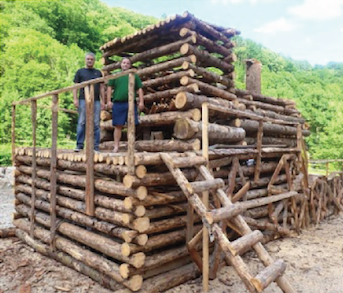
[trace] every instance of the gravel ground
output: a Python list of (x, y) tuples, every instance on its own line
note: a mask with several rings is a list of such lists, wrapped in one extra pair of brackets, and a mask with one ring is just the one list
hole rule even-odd
[(12, 215), (15, 210), (14, 209), (14, 198), (13, 187), (4, 180), (0, 180), (0, 228), (6, 228), (11, 227), (13, 226), (12, 221)]

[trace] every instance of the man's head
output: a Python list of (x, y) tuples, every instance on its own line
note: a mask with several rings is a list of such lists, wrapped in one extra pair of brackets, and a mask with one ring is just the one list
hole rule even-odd
[(90, 52), (88, 52), (85, 56), (85, 63), (87, 68), (92, 68), (94, 67), (95, 59), (95, 54)]
[(123, 71), (127, 70), (131, 68), (131, 60), (130, 62), (129, 58), (126, 58), (126, 57), (122, 59), (121, 64), (121, 68)]

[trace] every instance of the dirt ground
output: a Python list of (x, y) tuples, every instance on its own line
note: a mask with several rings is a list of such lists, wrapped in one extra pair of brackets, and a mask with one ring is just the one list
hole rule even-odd
[[(339, 293), (343, 292), (343, 213), (324, 221), (318, 227), (314, 227), (304, 231), (296, 237), (273, 241), (265, 246), (274, 259), (281, 258), (287, 263), (286, 275), (294, 286), (296, 292), (309, 293)], [(29, 247), (25, 245), (17, 238), (0, 239), (0, 293), (9, 292), (31, 293), (40, 292), (44, 293), (57, 292), (89, 292), (106, 293), (111, 291), (103, 288), (91, 279), (48, 258), (36, 253)], [(232, 292), (236, 293), (247, 292), (244, 286), (234, 271), (232, 267), (225, 267), (220, 270), (217, 279), (210, 282), (210, 293), (227, 293)], [(12, 189), (1, 185), (0, 194), (0, 228), (11, 226), (11, 214), (13, 210), (13, 196)], [(202, 279), (198, 278), (187, 283), (166, 291), (170, 293), (177, 293), (202, 292)], [(243, 256), (252, 273), (257, 273), (261, 266), (259, 259), (251, 252)], [(264, 291), (269, 293), (282, 291), (273, 283)]]

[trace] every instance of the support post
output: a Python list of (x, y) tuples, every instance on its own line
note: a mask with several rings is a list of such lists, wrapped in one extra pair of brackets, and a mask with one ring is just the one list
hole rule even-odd
[[(202, 272), (203, 276), (203, 291), (208, 293), (209, 289), (209, 233), (207, 228), (204, 224), (203, 229), (203, 268)], [(209, 156), (208, 152), (209, 146), (208, 132), (209, 112), (207, 103), (203, 103), (202, 106), (202, 150), (203, 156), (207, 161), (207, 168), (208, 166), (208, 162)], [(209, 205), (209, 191), (204, 191), (202, 197), (204, 206), (208, 209)]]
[(32, 148), (32, 187), (31, 202), (30, 219), (31, 223), (30, 230), (30, 234), (31, 238), (34, 238), (34, 217), (35, 209), (36, 191), (35, 187), (36, 175), (36, 138), (37, 108), (37, 101), (32, 99), (31, 104), (31, 111), (32, 133), (32, 137), (33, 141)]
[(86, 114), (86, 159), (87, 163), (86, 180), (85, 196), (86, 208), (86, 214), (90, 216), (94, 216), (95, 209), (94, 200), (94, 86), (92, 83), (90, 86), (86, 86), (84, 90), (85, 90)]
[(59, 100), (58, 95), (53, 95), (52, 98), (52, 135), (51, 154), (50, 175), (51, 173), (50, 180), (50, 217), (51, 221), (50, 234), (50, 245), (52, 250), (55, 251), (56, 249), (55, 243), (56, 223), (56, 201), (57, 179), (56, 173), (57, 165), (57, 148), (58, 126), (58, 104)]
[(12, 154), (12, 164), (14, 167), (15, 163), (15, 138), (16, 140), (15, 133), (16, 115), (16, 105), (12, 104), (12, 123), (11, 136)]
[(258, 152), (256, 160), (255, 170), (254, 177), (254, 182), (256, 182), (259, 180), (260, 176), (261, 157), (262, 140), (263, 136), (263, 122), (261, 119), (259, 122), (259, 126), (257, 136), (257, 143), (256, 147)]
[(135, 131), (135, 119), (134, 115), (135, 99), (135, 77), (134, 73), (130, 73), (129, 76), (129, 87), (128, 91), (129, 93), (128, 118), (128, 173), (132, 175), (136, 174), (135, 173), (134, 158)]

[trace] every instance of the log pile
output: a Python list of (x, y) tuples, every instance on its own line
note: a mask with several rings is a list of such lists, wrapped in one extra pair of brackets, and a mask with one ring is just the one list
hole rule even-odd
[[(87, 214), (85, 200), (86, 194), (88, 159), (83, 152), (76, 154), (67, 150), (57, 150), (56, 172), (50, 172), (52, 154), (50, 149), (17, 148), (15, 154), (16, 173), (15, 178), (16, 213), (14, 222), (17, 236), (40, 252), (82, 272), (112, 290), (125, 288), (141, 292), (160, 292), (198, 276), (201, 270), (194, 256), (202, 250), (200, 243), (191, 247), (185, 244), (202, 229), (202, 217), (197, 213), (192, 214), (187, 198), (163, 160), (161, 152), (169, 154), (175, 167), (180, 167), (192, 190), (198, 192), (222, 189), (235, 206), (230, 212), (232, 217), (240, 214), (252, 230), (256, 230), (254, 237), (268, 241), (291, 234), (318, 222), (331, 213), (342, 210), (342, 174), (327, 181), (321, 178), (311, 181), (307, 174), (303, 153), (302, 137), (310, 135), (304, 121), (292, 101), (271, 97), (234, 88), (234, 43), (231, 38), (240, 32), (211, 25), (187, 13), (166, 20), (123, 38), (117, 38), (101, 47), (103, 53), (104, 71), (108, 74), (120, 67), (119, 57), (129, 57), (143, 83), (145, 110), (136, 133), (134, 161), (135, 174), (128, 174), (129, 159), (127, 155), (128, 141), (121, 141), (119, 153), (111, 153), (113, 134), (110, 112), (103, 111), (101, 117), (101, 153), (94, 153), (94, 195), (95, 209), (93, 217)], [(238, 241), (245, 232), (233, 221), (222, 221), (221, 227), (235, 247), (243, 253), (245, 245)], [(208, 134), (210, 148), (208, 161), (202, 157), (202, 106), (205, 102), (209, 109)], [(56, 175), (56, 210), (57, 220), (56, 231), (50, 231), (54, 225), (51, 216), (51, 193), (50, 177)], [(216, 206), (218, 212), (222, 207), (214, 195), (208, 211), (202, 211), (207, 221), (218, 222), (225, 216), (209, 211)], [(204, 184), (198, 167), (207, 163), (214, 179), (205, 181), (210, 185)], [(275, 262), (276, 269), (271, 270), (282, 274), (285, 268), (283, 262)], [(266, 287), (260, 281), (261, 276), (257, 275), (254, 280), (258, 288)], [(210, 251), (218, 251), (217, 245), (210, 245)], [(218, 261), (213, 267), (213, 276), (218, 265)]]

